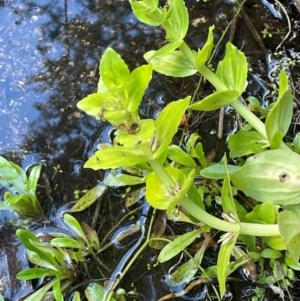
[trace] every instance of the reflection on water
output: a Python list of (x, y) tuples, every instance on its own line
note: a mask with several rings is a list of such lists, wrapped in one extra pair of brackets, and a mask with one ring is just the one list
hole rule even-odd
[[(131, 12), (128, 2), (120, 0), (114, 1), (62, 0), (58, 1), (44, 0), (26, 1), (20, 1), (4, 2), (0, 8), (0, 114), (0, 150), (12, 149), (22, 147), (29, 151), (52, 153), (56, 157), (60, 157), (67, 151), (73, 155), (77, 153), (92, 130), (98, 124), (84, 116), (76, 109), (76, 103), (84, 96), (94, 90), (97, 79), (97, 64), (103, 51), (110, 45), (130, 59), (132, 65), (142, 61), (141, 56), (147, 46), (147, 41), (139, 42), (140, 37), (151, 34), (158, 35), (161, 34), (138, 23)], [(134, 48), (135, 53), (129, 55), (130, 48)]]

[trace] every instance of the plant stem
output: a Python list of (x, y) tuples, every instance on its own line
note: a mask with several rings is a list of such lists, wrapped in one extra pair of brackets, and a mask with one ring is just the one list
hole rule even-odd
[(226, 232), (239, 232), (239, 234), (242, 234), (256, 236), (280, 236), (279, 228), (277, 224), (273, 224), (269, 225), (265, 224), (241, 223), (240, 224), (236, 223), (232, 223), (225, 221), (213, 216), (202, 209), (192, 202), (189, 198), (185, 197), (180, 201), (180, 205), (188, 212), (194, 217), (200, 221), (203, 222), (213, 228)]

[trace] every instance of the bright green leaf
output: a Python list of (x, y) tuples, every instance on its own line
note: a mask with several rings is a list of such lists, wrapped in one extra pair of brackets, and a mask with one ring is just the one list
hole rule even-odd
[(130, 79), (130, 72), (128, 67), (124, 61), (121, 57), (116, 51), (109, 47), (104, 52), (100, 62), (100, 75), (105, 85), (109, 88), (121, 87), (125, 83)]
[(87, 114), (92, 116), (96, 118), (97, 119), (99, 119), (99, 113), (102, 107), (105, 103), (107, 98), (107, 95), (106, 94), (98, 93), (92, 93), (78, 102), (77, 105), (78, 108), (83, 111)]
[[(176, 196), (176, 192), (172, 192), (168, 190), (161, 181), (159, 177), (153, 172), (147, 176), (146, 183), (146, 199), (154, 208), (163, 210), (167, 209), (173, 200)], [(176, 168), (171, 167), (167, 167), (165, 170), (173, 180), (176, 186), (174, 187), (169, 187), (169, 189), (178, 190), (177, 193), (179, 192), (181, 187), (185, 180), (185, 176), (181, 171)]]
[(128, 133), (120, 130), (116, 131), (115, 136), (114, 143), (117, 144), (124, 146), (128, 148), (136, 148), (141, 145), (148, 144), (153, 136), (155, 131), (155, 124), (153, 119), (144, 119), (139, 122), (139, 126), (137, 130), (133, 133)]
[(183, 115), (189, 104), (190, 96), (187, 96), (186, 98), (175, 101), (168, 104), (161, 112), (158, 117), (155, 121), (156, 133), (156, 138), (158, 141), (158, 148), (154, 154), (154, 158), (156, 158), (163, 154), (167, 148), (170, 144), (174, 135), (175, 135), (177, 131)]
[(148, 59), (146, 60), (151, 61), (155, 59), (158, 59), (173, 52), (174, 51), (183, 43), (183, 40), (177, 40), (177, 41), (169, 43), (168, 43), (158, 50), (156, 51), (152, 51), (153, 55), (149, 57), (146, 58)]
[(166, 13), (163, 9), (158, 7), (158, 0), (144, 1), (146, 0), (142, 1), (129, 0), (133, 12), (139, 21), (151, 26), (158, 26), (162, 24), (165, 18), (166, 14)]
[(39, 301), (43, 300), (43, 299), (47, 292), (51, 289), (53, 285), (56, 280), (57, 279), (53, 279), (47, 283), (43, 286), (28, 297), (24, 300), (29, 301)]
[(159, 58), (151, 59), (155, 53), (155, 51), (150, 51), (144, 54), (145, 60), (153, 66), (153, 70), (160, 73), (168, 76), (179, 77), (187, 77), (195, 74), (197, 71), (196, 67), (195, 67), (179, 49), (173, 52)]
[(183, 0), (168, 0), (169, 10), (169, 14), (167, 18), (165, 20), (162, 25), (166, 31), (166, 35), (168, 40), (171, 42), (177, 41), (178, 40), (182, 40), (185, 36), (187, 32), (189, 23), (189, 17), (187, 9)]
[(52, 246), (56, 247), (69, 248), (73, 248), (82, 249), (86, 246), (83, 243), (75, 239), (71, 238), (55, 238), (50, 241), (50, 242)]
[(197, 229), (186, 233), (178, 237), (173, 241), (167, 244), (160, 253), (158, 259), (159, 262), (161, 263), (165, 262), (169, 260), (178, 254), (191, 244), (200, 234), (202, 231), (201, 229)]
[(127, 110), (130, 112), (134, 112), (137, 111), (140, 104), (143, 96), (145, 92), (152, 77), (152, 66), (150, 65), (144, 65), (139, 67), (138, 67), (134, 70), (132, 72), (130, 76), (130, 84), (126, 91), (127, 92), (128, 104)]
[(210, 26), (209, 29), (208, 37), (204, 45), (201, 50), (198, 50), (197, 55), (197, 66), (198, 70), (205, 64), (210, 57), (214, 44), (214, 40), (213, 31), (215, 27), (214, 25), (212, 26)]
[(240, 96), (244, 90), (246, 86), (247, 80), (247, 72), (248, 66), (246, 58), (243, 52), (239, 51), (235, 46), (230, 43), (227, 43), (226, 48), (226, 54), (224, 58), (218, 65), (216, 73), (220, 80), (226, 85), (228, 89), (238, 91), (238, 96)]
[(83, 167), (90, 168), (95, 170), (102, 169), (115, 169), (120, 167), (133, 166), (148, 161), (148, 159), (141, 150), (132, 148), (126, 148), (122, 146), (103, 146), (100, 150), (96, 151), (94, 155), (88, 159), (88, 160)]
[(34, 279), (41, 278), (44, 276), (53, 276), (57, 274), (57, 271), (52, 269), (38, 268), (31, 268), (29, 269), (23, 270), (19, 272), (16, 276), (17, 279), (20, 280), (29, 280)]
[(180, 146), (174, 145), (170, 145), (168, 148), (168, 152), (167, 157), (171, 160), (186, 166), (197, 168), (197, 165), (191, 156), (190, 156), (179, 147)]
[(214, 110), (220, 109), (219, 108), (227, 106), (234, 102), (239, 96), (239, 92), (234, 90), (224, 90), (226, 91), (221, 91), (213, 93), (206, 97), (202, 100), (198, 102), (196, 102), (189, 106), (188, 110), (214, 111), (212, 110)]
[(75, 237), (82, 239), (86, 244), (87, 245), (89, 244), (88, 240), (80, 225), (76, 219), (72, 216), (68, 214), (64, 214), (63, 217), (64, 222), (65, 222), (72, 231)]

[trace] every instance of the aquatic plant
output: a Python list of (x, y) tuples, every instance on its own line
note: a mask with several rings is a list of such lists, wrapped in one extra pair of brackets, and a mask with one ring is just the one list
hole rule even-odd
[(36, 195), (36, 191), (42, 165), (37, 165), (33, 166), (28, 177), (25, 171), (23, 171), (21, 167), (14, 163), (5, 159), (4, 157), (0, 156), (0, 185), (6, 189), (4, 196), (3, 202), (0, 203), (0, 210), (8, 209), (9, 210), (13, 210), (21, 216), (26, 217), (30, 217), (39, 218), (43, 216), (43, 211), (41, 207), (40, 203)]
[[(214, 46), (213, 34), (214, 26), (210, 27), (207, 40), (203, 48), (194, 51), (185, 43), (184, 38), (188, 29), (188, 13), (183, 0), (170, 0), (165, 7), (158, 7), (158, 0), (130, 1), (133, 11), (140, 21), (152, 26), (162, 26), (165, 30), (168, 43), (158, 50), (147, 52), (144, 56), (148, 64), (137, 68), (131, 72), (120, 56), (111, 47), (105, 51), (100, 61), (98, 91), (86, 97), (77, 104), (79, 108), (98, 119), (107, 120), (117, 128), (113, 145), (101, 144), (93, 156), (85, 163), (85, 167), (95, 169), (111, 169), (133, 167), (142, 170), (145, 177), (123, 176), (120, 185), (146, 182), (146, 200), (155, 208), (167, 211), (169, 219), (180, 220), (186, 213), (196, 228), (201, 221), (206, 226), (172, 243), (163, 250), (158, 259), (162, 263), (184, 250), (202, 231), (209, 231), (210, 227), (225, 232), (220, 239), (221, 246), (218, 259), (217, 270), (221, 296), (226, 292), (226, 278), (231, 271), (229, 267), (230, 256), (236, 247), (236, 242), (240, 238), (250, 247), (255, 236), (264, 237), (264, 243), (274, 249), (287, 251), (287, 256), (291, 259), (290, 266), (296, 265), (300, 256), (299, 240), (300, 236), (300, 217), (298, 211), (294, 205), (299, 203), (299, 177), (300, 157), (296, 152), (296, 139), (294, 148), (285, 144), (283, 139), (290, 126), (293, 110), (293, 100), (287, 77), (284, 71), (280, 71), (278, 95), (277, 100), (268, 113), (264, 123), (241, 102), (240, 98), (247, 84), (247, 61), (245, 55), (230, 43), (227, 43), (225, 56), (214, 72), (206, 65)], [(247, 155), (246, 163), (242, 166), (229, 165), (225, 155), (221, 164), (209, 165), (203, 153), (202, 146), (195, 135), (190, 137), (185, 151), (177, 145), (172, 145), (173, 137), (177, 133), (183, 114), (188, 110), (211, 111), (225, 106), (232, 106), (248, 123), (248, 130), (242, 130), (229, 137), (230, 158), (235, 158)], [(144, 93), (151, 79), (153, 70), (168, 76), (183, 77), (200, 74), (214, 86), (215, 92), (197, 102), (190, 96), (169, 103), (161, 112), (156, 120), (139, 118), (138, 109)], [(202, 187), (195, 184), (194, 180), (196, 176), (214, 180), (222, 179), (221, 200), (223, 209), (222, 220), (206, 212)], [(249, 213), (236, 202), (231, 184), (242, 192), (260, 203)], [(111, 291), (102, 299), (109, 300)], [(280, 205), (284, 210), (279, 213)]]

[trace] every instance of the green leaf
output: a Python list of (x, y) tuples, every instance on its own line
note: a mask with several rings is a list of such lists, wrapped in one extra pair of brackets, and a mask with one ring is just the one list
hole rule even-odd
[(189, 106), (188, 110), (190, 110), (212, 111), (229, 105), (235, 101), (239, 96), (239, 92), (235, 90), (224, 90), (226, 91), (221, 91), (213, 93), (206, 97), (202, 100), (198, 102), (196, 102)]
[(186, 77), (194, 75), (198, 71), (195, 67), (180, 50), (176, 50), (173, 52), (158, 58), (151, 59), (154, 55), (156, 51), (150, 51), (144, 54), (144, 58), (147, 62), (153, 66), (153, 70), (160, 73), (168, 76), (179, 77)]
[[(222, 299), (226, 291), (226, 278), (228, 275), (228, 268), (231, 254), (237, 240), (238, 235), (236, 233), (233, 238), (228, 242), (226, 243), (222, 242), (220, 250), (218, 255), (217, 266), (217, 276), (219, 284), (220, 290), (220, 296)], [(225, 236), (226, 234), (228, 235), (230, 233), (226, 233)]]
[[(285, 205), (296, 204), (300, 202), (299, 196), (300, 190), (300, 156), (288, 150), (279, 149), (277, 150), (270, 150), (248, 158), (244, 166), (231, 175), (231, 180), (236, 187), (247, 195), (261, 202), (269, 200), (276, 204)], [(288, 160), (283, 160), (283, 158), (288, 158)]]
[(52, 255), (44, 251), (42, 251), (31, 243), (35, 242), (37, 243), (41, 242), (39, 240), (34, 234), (27, 230), (23, 229), (17, 229), (16, 234), (19, 239), (25, 247), (27, 249), (38, 254), (39, 257), (43, 260), (50, 263), (53, 267), (58, 268), (58, 264)]
[(96, 118), (97, 119), (99, 119), (99, 113), (102, 107), (105, 103), (107, 99), (107, 95), (102, 93), (92, 93), (78, 102), (77, 105), (78, 108), (83, 111), (87, 114), (92, 116)]
[[(99, 301), (103, 300), (104, 297), (106, 293), (106, 291), (103, 287), (96, 283), (91, 283), (85, 290), (85, 294), (88, 301)], [(116, 301), (116, 299), (112, 297), (110, 300), (111, 301)]]
[(178, 41), (168, 43), (161, 48), (159, 50), (150, 52), (151, 53), (153, 53), (153, 55), (149, 57), (147, 57), (147, 60), (152, 61), (152, 60), (160, 58), (171, 53), (179, 47), (183, 42), (183, 40), (176, 40)]
[(271, 259), (277, 259), (283, 257), (283, 256), (280, 251), (275, 250), (268, 248), (264, 249), (261, 253), (261, 257)]
[(195, 171), (196, 170), (192, 169), (184, 180), (182, 184), (180, 185), (180, 189), (173, 198), (169, 204), (166, 213), (167, 211), (167, 215), (172, 216), (172, 212), (173, 210), (180, 202), (185, 196), (187, 194), (193, 183), (195, 175)]
[(107, 186), (102, 184), (98, 184), (98, 185), (87, 191), (85, 195), (78, 200), (72, 208), (67, 211), (70, 212), (79, 212), (84, 210), (89, 207), (100, 197), (104, 195), (107, 190)]
[(138, 20), (148, 25), (153, 26), (158, 26), (162, 24), (166, 16), (166, 12), (161, 8), (158, 7), (158, 0), (142, 1), (129, 0), (133, 13), (134, 13)]
[(141, 177), (124, 174), (113, 174), (111, 171), (106, 178), (104, 180), (104, 184), (110, 187), (117, 187), (126, 186), (139, 185), (144, 183), (145, 182), (145, 178), (141, 178)]
[(116, 131), (115, 135), (114, 144), (118, 144), (124, 146), (128, 148), (137, 148), (137, 147), (145, 144), (149, 144), (149, 143), (153, 136), (155, 131), (155, 124), (153, 119), (144, 119), (139, 122), (139, 126), (138, 130), (133, 133), (128, 133), (120, 130)]
[(247, 70), (248, 66), (246, 58), (243, 52), (239, 51), (235, 46), (230, 43), (227, 43), (226, 48), (226, 54), (224, 58), (218, 65), (217, 69), (216, 74), (219, 78), (230, 90), (234, 90), (238, 91), (238, 96), (240, 96), (244, 90), (246, 86), (247, 80)]
[(158, 261), (161, 263), (165, 262), (169, 260), (178, 254), (191, 244), (200, 234), (202, 232), (201, 227), (200, 229), (194, 230), (186, 233), (178, 237), (173, 241), (169, 243), (163, 248), (158, 257)]
[[(288, 87), (288, 80), (287, 76), (283, 70), (281, 70), (279, 78), (280, 82), (279, 87), (279, 93), (278, 98), (275, 104), (268, 115), (265, 123), (266, 131), (268, 139), (271, 145), (278, 148), (281, 144), (277, 140), (285, 136), (288, 130), (291, 123), (293, 112), (293, 96), (291, 91)], [(281, 132), (281, 135), (276, 137), (278, 132)], [(273, 140), (276, 139), (276, 142)]]
[(297, 133), (295, 136), (293, 141), (294, 151), (299, 154), (300, 152), (300, 133)]
[(234, 201), (231, 187), (230, 183), (230, 179), (229, 172), (227, 168), (227, 160), (225, 155), (223, 159), (225, 161), (224, 164), (224, 165), (226, 172), (224, 180), (222, 187), (221, 193), (222, 205), (223, 211), (228, 214), (233, 214), (235, 219), (238, 224), (239, 221), (238, 216), (235, 205)]
[(273, 224), (275, 223), (277, 219), (277, 215), (278, 207), (275, 205), (270, 201), (265, 201), (260, 207), (258, 212), (259, 216), (265, 223), (269, 224)]
[(75, 239), (71, 238), (55, 238), (50, 241), (51, 245), (55, 247), (70, 248), (74, 248), (81, 249), (85, 248), (85, 245), (81, 242)]
[(64, 214), (63, 217), (64, 222), (67, 224), (72, 231), (72, 235), (73, 233), (75, 237), (80, 239), (84, 241), (88, 247), (89, 243), (88, 240), (80, 225), (76, 219), (72, 216), (68, 214)]
[(299, 261), (300, 255), (300, 219), (293, 212), (287, 211), (282, 211), (284, 212), (280, 212), (278, 220), (279, 230), (284, 239), (285, 242), (287, 246), (289, 252), (294, 260)]
[(57, 271), (52, 269), (38, 268), (31, 268), (29, 269), (23, 270), (19, 272), (16, 276), (17, 279), (20, 280), (29, 280), (34, 279), (41, 278), (44, 276), (55, 276), (57, 273)]
[(189, 17), (187, 9), (183, 0), (168, 0), (169, 8), (169, 14), (167, 18), (165, 20), (162, 25), (166, 31), (167, 35), (166, 34), (167, 38), (170, 42), (178, 41), (176, 40), (182, 40), (185, 36), (187, 32), (189, 23)]
[[(223, 179), (225, 178), (226, 170), (224, 164), (214, 164), (210, 166), (205, 168), (200, 171), (200, 175), (205, 178), (212, 179)], [(238, 166), (232, 165), (228, 165), (227, 167), (229, 171), (230, 175), (231, 174), (239, 170), (241, 168)]]
[(64, 301), (64, 300), (61, 289), (61, 282), (60, 284), (61, 279), (59, 278), (57, 278), (55, 282), (53, 284), (53, 294), (56, 301)]
[(157, 158), (164, 153), (167, 148), (170, 144), (174, 135), (175, 135), (177, 131), (183, 115), (189, 104), (190, 96), (187, 96), (186, 98), (175, 101), (168, 104), (161, 112), (158, 117), (155, 121), (156, 135), (156, 139), (158, 142), (158, 148), (154, 154), (154, 158)]
[[(174, 192), (171, 193), (164, 185), (156, 173), (152, 172), (147, 176), (146, 183), (146, 198), (150, 205), (157, 209), (166, 210), (176, 196), (176, 193)], [(179, 192), (185, 180), (185, 176), (181, 171), (176, 168), (170, 167), (165, 168), (166, 171), (176, 184), (176, 187), (172, 187), (172, 189), (177, 190), (177, 194)]]
[(212, 26), (210, 26), (209, 29), (208, 37), (204, 45), (201, 50), (198, 50), (197, 55), (197, 69), (199, 70), (207, 61), (210, 58), (211, 54), (214, 44), (214, 40), (213, 31), (215, 27), (214, 25)]
[(180, 146), (174, 145), (170, 145), (167, 150), (168, 150), (168, 152), (167, 157), (171, 160), (181, 164), (182, 165), (197, 168), (197, 165), (191, 156), (190, 156), (179, 147)]
[(30, 174), (28, 178), (27, 184), (28, 190), (31, 190), (34, 194), (35, 192), (37, 187), (37, 183), (39, 179), (40, 174), (42, 166), (40, 165), (35, 165), (30, 172)]
[(134, 70), (132, 72), (130, 76), (130, 84), (126, 91), (127, 92), (128, 104), (127, 110), (130, 112), (134, 112), (137, 111), (140, 104), (142, 100), (142, 98), (145, 92), (152, 77), (152, 66), (150, 65), (145, 65), (138, 67)]
[(122, 87), (130, 78), (130, 72), (128, 67), (124, 61), (118, 53), (109, 47), (104, 52), (100, 62), (100, 75), (105, 85), (109, 88)]
[(234, 134), (230, 136), (229, 135), (228, 143), (230, 150), (230, 157), (233, 158), (239, 157), (251, 154), (253, 153), (253, 145), (259, 146), (260, 152), (264, 151), (263, 150), (263, 146), (266, 144), (266, 140), (262, 135), (255, 131), (245, 131), (241, 130)]
[(102, 145), (102, 147), (100, 150), (96, 151), (94, 155), (88, 159), (88, 160), (83, 167), (90, 168), (95, 170), (102, 169), (115, 169), (120, 167), (133, 166), (137, 164), (143, 163), (149, 160), (140, 149), (128, 148), (121, 146), (112, 146)]

